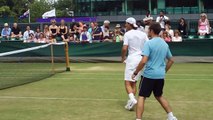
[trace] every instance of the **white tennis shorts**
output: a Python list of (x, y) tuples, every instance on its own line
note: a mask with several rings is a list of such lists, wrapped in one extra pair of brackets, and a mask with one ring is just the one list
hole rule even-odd
[(136, 82), (140, 77), (141, 76), (141, 72), (139, 72), (137, 76), (136, 75), (135, 79), (132, 79), (132, 76), (134, 72), (139, 64), (142, 58), (142, 56), (138, 55), (134, 55), (136, 56), (128, 56), (128, 58), (126, 60), (126, 65), (124, 79), (126, 81)]

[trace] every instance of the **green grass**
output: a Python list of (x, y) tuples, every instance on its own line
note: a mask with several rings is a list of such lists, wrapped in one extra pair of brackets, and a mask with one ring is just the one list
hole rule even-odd
[[(123, 74), (124, 64), (114, 63), (100, 63), (96, 64), (88, 63), (80, 63), (76, 64), (71, 64), (71, 68), (72, 72), (66, 72), (57, 74), (47, 79), (29, 84), (0, 91), (0, 120), (135, 120), (135, 112), (126, 111), (124, 108), (127, 100), (127, 95), (124, 88)], [(213, 113), (213, 64), (184, 63), (186, 64), (175, 64), (167, 75), (164, 91), (164, 95), (169, 101), (173, 109), (175, 115), (181, 120), (211, 120)], [(146, 100), (144, 118), (143, 120), (166, 120), (166, 114), (161, 107), (152, 96), (152, 97)], [(3, 67), (2, 67), (0, 75), (1, 81), (6, 76), (12, 76), (15, 80), (19, 78), (19, 74), (7, 72), (3, 72)], [(45, 64), (26, 64), (26, 69), (33, 69), (45, 66)], [(20, 71), (20, 67), (14, 67), (16, 72)], [(8, 64), (0, 64), (1, 66), (6, 66)], [(63, 66), (63, 64), (56, 64), (59, 66)], [(3, 78), (2, 75), (6, 75)], [(27, 74), (27, 76), (31, 74)]]

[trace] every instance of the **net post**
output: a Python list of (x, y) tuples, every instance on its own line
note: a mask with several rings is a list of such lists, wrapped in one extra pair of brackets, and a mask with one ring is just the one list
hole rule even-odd
[(65, 42), (65, 50), (66, 64), (66, 71), (72, 71), (70, 70), (70, 66), (69, 63), (70, 65), (69, 58), (69, 46), (67, 42)]
[(51, 44), (50, 48), (51, 46), (51, 60), (52, 68), (52, 72), (55, 73), (54, 62), (54, 55), (53, 44)]

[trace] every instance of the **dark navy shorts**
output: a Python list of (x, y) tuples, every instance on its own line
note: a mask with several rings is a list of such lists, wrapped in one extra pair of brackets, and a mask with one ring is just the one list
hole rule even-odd
[(151, 79), (144, 77), (142, 77), (140, 82), (139, 91), (139, 96), (144, 97), (150, 97), (151, 93), (153, 92), (153, 93), (155, 97), (159, 97), (163, 95), (164, 79)]

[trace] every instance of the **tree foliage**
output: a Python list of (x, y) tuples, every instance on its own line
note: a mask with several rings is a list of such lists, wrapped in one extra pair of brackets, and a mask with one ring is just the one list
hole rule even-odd
[(41, 18), (44, 13), (52, 9), (53, 9), (51, 4), (50, 4), (47, 2), (43, 0), (39, 0), (41, 1), (35, 1), (31, 4), (30, 4), (29, 8), (30, 8), (31, 17), (31, 21), (34, 22), (37, 20), (35, 19)]
[(1, 6), (0, 9), (0, 16), (2, 17), (6, 17), (11, 14), (12, 14), (12, 12), (8, 6)]
[[(30, 9), (31, 19), (32, 22), (35, 22), (37, 18), (41, 18), (43, 13), (44, 13), (54, 8), (56, 8), (56, 16), (59, 17), (66, 17), (70, 16), (66, 13), (69, 11), (73, 11), (74, 9), (74, 4), (73, 0), (58, 0), (55, 2), (48, 2), (51, 0), (0, 0), (0, 17), (12, 17), (16, 20), (14, 21), (18, 21), (19, 16), (20, 16), (29, 9)], [(27, 22), (27, 20), (22, 20), (24, 21), (19, 21), (22, 22)]]
[(58, 17), (67, 17), (70, 15), (66, 14), (70, 11), (73, 11), (74, 9), (74, 4), (73, 0), (56, 0), (58, 1), (54, 3), (54, 7), (56, 8), (57, 16)]

